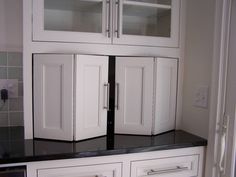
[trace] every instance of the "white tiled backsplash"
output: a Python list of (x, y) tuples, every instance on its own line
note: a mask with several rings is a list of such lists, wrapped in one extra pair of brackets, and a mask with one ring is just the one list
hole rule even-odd
[(18, 97), (16, 98), (11, 98), (7, 100), (5, 104), (4, 103), (0, 98), (0, 127), (15, 126), (23, 126), (23, 77), (23, 73), (22, 62), (23, 64), (22, 57), (22, 53), (16, 52), (0, 52), (0, 79), (18, 79)]

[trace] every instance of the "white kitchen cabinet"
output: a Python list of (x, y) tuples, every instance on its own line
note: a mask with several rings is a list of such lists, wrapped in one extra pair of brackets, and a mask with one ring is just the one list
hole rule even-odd
[(179, 28), (180, 0), (150, 0), (146, 1), (142, 0), (32, 0), (33, 4), (33, 41), (67, 42), (97, 43), (110, 44), (126, 44), (131, 45), (154, 46), (178, 47), (179, 35)]
[(142, 57), (117, 57), (116, 64), (116, 100), (115, 123), (115, 133), (128, 134), (154, 135), (175, 129), (175, 125), (177, 85), (177, 68), (178, 66), (177, 59), (160, 58)]
[(109, 106), (108, 97), (109, 90), (108, 83), (108, 57), (102, 56), (76, 55), (50, 54), (35, 54), (34, 57), (34, 137), (41, 138), (63, 140), (80, 140), (99, 136), (106, 135), (107, 107)]
[(192, 147), (188, 148), (184, 148), (168, 150), (125, 154), (94, 157), (84, 158), (79, 158), (59, 160), (42, 161), (36, 162), (31, 162), (27, 163), (27, 175), (31, 177), (98, 177), (96, 176), (105, 177), (148, 177), (148, 176), (152, 177), (156, 176), (161, 177), (203, 177), (204, 155), (205, 151), (205, 147)]
[(156, 59), (155, 68), (155, 99), (154, 97), (155, 102), (154, 127), (154, 134), (158, 134), (167, 131), (175, 129), (176, 113), (177, 81), (178, 75), (177, 71), (178, 67), (178, 61), (175, 59), (162, 58), (158, 58)]
[(116, 100), (115, 123), (115, 133), (130, 134), (143, 134), (150, 135), (152, 128), (152, 120), (153, 80), (153, 68), (154, 58), (136, 57), (116, 57)]

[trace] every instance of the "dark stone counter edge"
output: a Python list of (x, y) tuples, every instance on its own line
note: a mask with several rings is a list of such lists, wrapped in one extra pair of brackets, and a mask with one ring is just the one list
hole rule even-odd
[(122, 149), (123, 148), (113, 150), (109, 150), (89, 151), (85, 152), (57, 154), (49, 155), (48, 155), (28, 156), (16, 158), (13, 157), (9, 158), (0, 159), (0, 164), (19, 163), (35, 162), (38, 161), (56, 160), (71, 159), (76, 158), (95, 157), (101, 156), (118, 155), (134, 153), (138, 153), (156, 151), (167, 150), (185, 148), (203, 146), (207, 146), (207, 141), (198, 141), (200, 142), (189, 143), (185, 143), (170, 145), (165, 145), (149, 147), (126, 148)]

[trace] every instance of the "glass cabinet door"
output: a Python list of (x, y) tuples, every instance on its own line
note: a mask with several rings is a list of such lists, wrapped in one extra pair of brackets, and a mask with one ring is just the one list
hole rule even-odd
[(102, 0), (34, 0), (33, 3), (33, 40), (40, 41), (48, 41), (83, 42), (90, 42), (109, 43), (111, 42), (110, 35), (110, 1)]
[(116, 12), (115, 34), (116, 38), (114, 39), (115, 43), (128, 44), (146, 45), (155, 46), (165, 46), (176, 47), (178, 46), (179, 24), (179, 16), (180, 0), (117, 0), (116, 7)]

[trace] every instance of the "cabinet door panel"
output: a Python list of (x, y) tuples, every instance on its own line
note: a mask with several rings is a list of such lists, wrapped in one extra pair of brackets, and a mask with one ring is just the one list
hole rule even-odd
[(106, 134), (107, 120), (107, 109), (104, 107), (108, 107), (108, 85), (107, 87), (108, 79), (108, 57), (104, 56), (77, 55), (76, 60), (76, 80), (75, 93), (76, 105), (75, 110), (76, 120), (75, 118), (76, 126), (76, 140), (80, 140), (93, 137), (105, 135)]
[(47, 169), (39, 169), (37, 173), (38, 173), (38, 177), (99, 177), (121, 177), (121, 163), (117, 163), (115, 164), (105, 164), (85, 166), (64, 167), (59, 168)]
[(39, 54), (35, 54), (34, 57), (34, 136), (38, 138), (54, 139), (65, 140), (73, 140), (73, 100), (73, 55)]
[(179, 35), (179, 26), (180, 4), (180, 0), (156, 1), (130, 0), (121, 0), (117, 8), (117, 12), (114, 25), (115, 30), (113, 42), (116, 44), (129, 44), (138, 45), (155, 46), (159, 46), (178, 47)]
[(189, 177), (198, 176), (199, 160), (199, 155), (193, 155), (189, 156), (185, 156), (173, 157), (158, 159), (151, 159), (147, 160), (135, 161), (131, 162), (131, 177), (149, 177), (147, 176), (154, 177)]
[(109, 3), (104, 0), (98, 0), (94, 1), (88, 0), (38, 0), (33, 2), (33, 41), (42, 41), (75, 42), (86, 42), (107, 43), (111, 43), (111, 38), (108, 37), (108, 31), (106, 31), (110, 29), (110, 24), (108, 16), (110, 13)]
[(129, 57), (117, 57), (116, 64), (116, 81), (119, 87), (119, 94), (117, 98), (119, 101), (119, 105), (115, 113), (115, 133), (138, 134), (151, 134), (152, 116), (152, 104), (153, 82), (153, 58)]
[(175, 115), (176, 109), (177, 77), (177, 59), (157, 58), (156, 67), (156, 88), (155, 109), (155, 126), (154, 133), (156, 134), (175, 129)]

